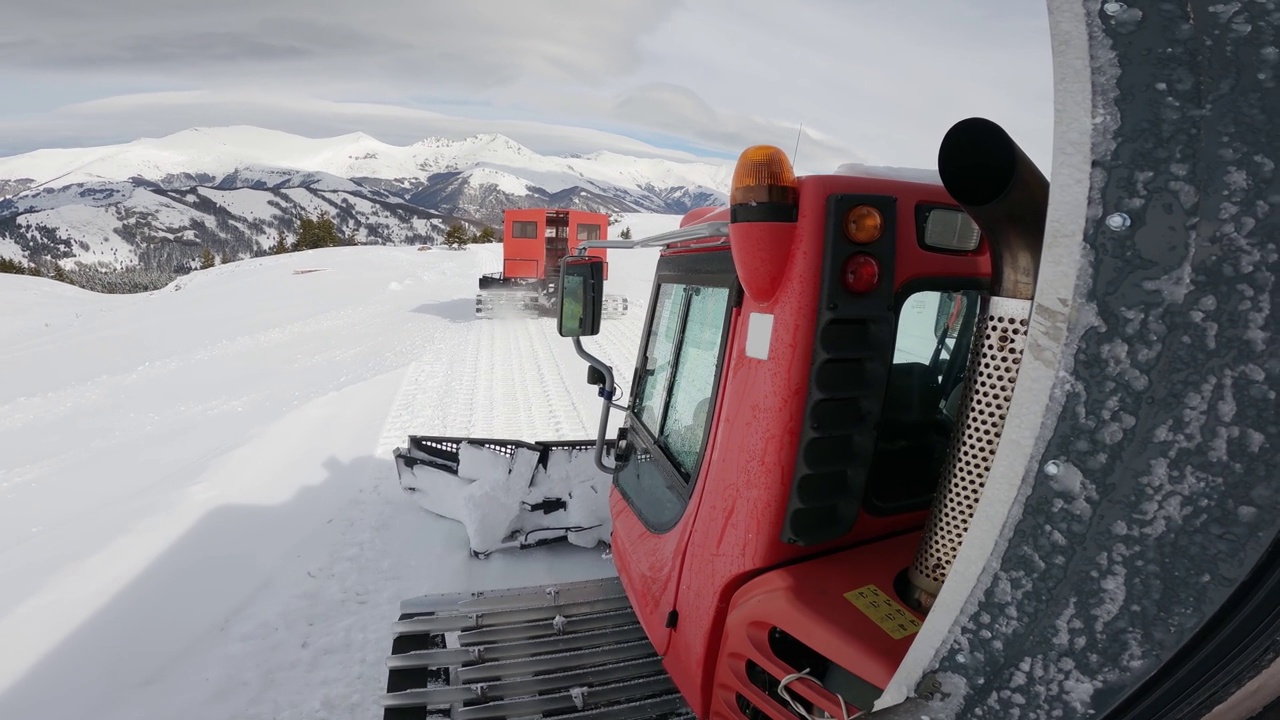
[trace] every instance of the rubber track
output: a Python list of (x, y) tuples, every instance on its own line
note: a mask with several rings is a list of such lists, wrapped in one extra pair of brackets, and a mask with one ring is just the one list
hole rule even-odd
[(388, 689), (382, 700), (385, 720), (441, 718), (496, 720), (533, 716), (579, 720), (602, 718), (677, 720), (693, 717), (638, 623), (616, 578), (482, 593), (460, 593), (414, 598), (403, 602), (401, 619), (395, 624), (392, 653), (388, 658)]

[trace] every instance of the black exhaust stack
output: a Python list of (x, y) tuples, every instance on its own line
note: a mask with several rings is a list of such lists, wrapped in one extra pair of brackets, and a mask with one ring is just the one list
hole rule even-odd
[(991, 243), (993, 260), (992, 296), (1028, 300), (1033, 298), (1041, 258), (1049, 191), (1048, 180), (1001, 126), (985, 118), (973, 117), (958, 122), (943, 136), (938, 155), (939, 174), (946, 190), (974, 220)]
[(991, 296), (987, 298), (970, 354), (968, 374), (948, 458), (915, 559), (907, 574), (906, 603), (923, 614), (932, 607), (967, 535), (996, 453), (1009, 409), (1025, 347), (1041, 258), (1050, 184), (1001, 126), (982, 118), (969, 118), (954, 125), (943, 138), (938, 155), (939, 173), (945, 188), (974, 220), (990, 242), (993, 266)]

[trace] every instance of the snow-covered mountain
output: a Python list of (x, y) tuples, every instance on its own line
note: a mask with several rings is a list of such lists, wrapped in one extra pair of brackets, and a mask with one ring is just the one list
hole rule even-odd
[(206, 245), (220, 254), (243, 257), (261, 253), (281, 231), (292, 233), (297, 217), (326, 210), (345, 235), (364, 243), (432, 243), (454, 219), (498, 226), (504, 208), (550, 206), (617, 212), (682, 213), (693, 207), (725, 203), (732, 165), (634, 157), (606, 152), (568, 156), (543, 156), (502, 135), (481, 134), (458, 141), (430, 138), (408, 146), (389, 145), (362, 133), (316, 139), (253, 127), (194, 128), (164, 137), (96, 148), (40, 150), (0, 160), (0, 256), (104, 261), (158, 267), (189, 261)]
[(144, 180), (86, 183), (28, 191), (0, 204), (0, 255), (18, 259), (73, 260), (119, 267), (135, 265), (150, 269), (184, 268), (207, 247), (223, 259), (239, 259), (263, 254), (281, 231), (291, 236), (298, 218), (326, 212), (335, 219), (342, 234), (360, 244), (430, 244), (443, 236), (446, 223), (440, 215), (383, 192), (364, 188), (336, 177), (308, 183), (300, 176), (285, 177), (275, 184), (261, 187), (264, 174), (238, 171), (213, 184), (166, 187)]

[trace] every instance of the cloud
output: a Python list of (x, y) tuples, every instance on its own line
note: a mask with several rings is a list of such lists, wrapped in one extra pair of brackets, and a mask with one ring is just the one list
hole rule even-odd
[[(290, 74), (307, 83), (410, 82), (429, 77), (431, 86), (482, 89), (531, 78), (555, 81), (599, 82), (634, 69), (639, 61), (637, 42), (675, 6), (674, 0), (639, 0), (599, 3), (588, 0), (558, 0), (554, 4), (506, 0), (450, 2), (408, 0), (356, 3), (340, 0), (168, 0), (160, 4), (151, 0), (42, 0), (7, 8), (0, 36), (0, 67), (47, 73), (145, 76), (254, 83), (280, 81)], [(252, 76), (241, 75), (247, 67), (255, 70)]]
[[(734, 157), (746, 146), (762, 143), (778, 144), (791, 153), (797, 129), (769, 120), (718, 114), (687, 89), (676, 86), (648, 86), (614, 99), (603, 97), (575, 104), (581, 117), (599, 117), (597, 127), (515, 118), (501, 112), (490, 118), (475, 113), (476, 107), (459, 102), (458, 109), (469, 114), (453, 114), (392, 104), (335, 101), (269, 92), (177, 91), (116, 96), (64, 106), (28, 117), (0, 120), (0, 156), (41, 148), (120, 143), (142, 136), (158, 137), (195, 126), (254, 125), (315, 137), (361, 131), (389, 143), (408, 144), (432, 135), (456, 139), (484, 132), (499, 132), (541, 153), (587, 153), (604, 150), (649, 157), (711, 161)], [(866, 159), (829, 138), (819, 138), (806, 129), (799, 169), (809, 172), (827, 172), (840, 163)], [(676, 144), (688, 150), (672, 150)]]
[(723, 116), (764, 117), (793, 128), (802, 122), (819, 136), (831, 138), (857, 156), (888, 165), (933, 166), (939, 139), (951, 124), (970, 115), (984, 115), (1004, 124), (1036, 161), (1048, 164), (1052, 139), (1052, 71), (1046, 6), (1025, 0), (900, 0), (891, 4), (870, 0), (812, 0), (788, 3), (755, 3), (738, 0), (701, 0), (672, 15), (643, 41), (646, 61), (635, 82), (679, 82)]
[(749, 144), (770, 143), (792, 150), (801, 124), (800, 164), (825, 171), (847, 161), (932, 168), (941, 136), (956, 121), (974, 115), (987, 116), (1006, 126), (1032, 158), (1048, 170), (1052, 140), (1052, 77), (1047, 12), (1043, 5), (1025, 0), (904, 0), (890, 4), (860, 0), (808, 0), (785, 3), (742, 0), (697, 0), (672, 11), (639, 42), (642, 61), (637, 70), (618, 80), (613, 93), (567, 84), (527, 82), (484, 95), (487, 101), (512, 113), (537, 111), (547, 121), (587, 118), (621, 132), (655, 131), (687, 138), (703, 146), (734, 152)]
[[(391, 142), (427, 136), (499, 131), (544, 152), (552, 146), (576, 151), (646, 146), (623, 136), (730, 158), (750, 144), (772, 143), (792, 151), (803, 122), (798, 164), (803, 171), (829, 171), (845, 161), (932, 168), (939, 139), (953, 122), (975, 114), (1001, 122), (1047, 173), (1052, 141), (1052, 81), (1046, 8), (1033, 0), (793, 0), (621, 0), (604, 4), (589, 0), (456, 2), (392, 0), (362, 4), (332, 0), (169, 0), (43, 0), (7, 8), (0, 40), (0, 93), (9, 101), (0, 113), (0, 153), (47, 144), (81, 144), (172, 132), (188, 126), (245, 123), (311, 135), (362, 130)], [(107, 91), (85, 90), (91, 83), (132, 93), (112, 106)], [(56, 107), (73, 97), (105, 104)], [(194, 91), (191, 95), (155, 95), (156, 91)], [(163, 118), (145, 108), (164, 104)]]
[(868, 157), (847, 146), (810, 132), (806, 133), (797, 125), (760, 117), (721, 112), (687, 87), (663, 83), (655, 83), (640, 87), (624, 96), (611, 108), (610, 117), (642, 127), (656, 128), (674, 134), (685, 134), (710, 146), (742, 148), (757, 144), (772, 144), (782, 146), (790, 155), (798, 144), (804, 148), (804, 162), (826, 171), (839, 162), (867, 161)]
[(827, 172), (842, 162), (871, 160), (868, 156), (835, 138), (791, 122), (786, 122), (760, 115), (728, 112), (716, 108), (687, 86), (654, 81), (614, 95), (563, 91), (551, 88), (529, 90), (508, 98), (509, 107), (572, 108), (573, 114), (549, 115), (548, 122), (569, 121), (573, 116), (595, 119), (597, 124), (620, 134), (676, 138), (705, 155), (715, 154), (735, 156), (748, 146), (760, 144), (779, 145), (791, 155), (799, 139), (802, 153), (796, 166), (805, 172)]
[[(314, 137), (326, 137), (360, 131), (389, 143), (406, 145), (431, 136), (459, 139), (479, 133), (492, 132), (504, 134), (543, 154), (583, 153), (605, 150), (627, 154), (683, 160), (699, 159), (689, 153), (657, 147), (626, 136), (588, 128), (520, 120), (461, 117), (426, 110), (373, 103), (336, 102), (301, 96), (283, 96), (275, 93), (235, 94), (211, 91), (180, 91), (111, 97), (67, 106), (52, 112), (15, 120), (0, 119), (0, 137), (15, 146), (0, 149), (0, 153), (11, 154), (41, 147), (65, 147), (124, 142), (140, 137), (159, 137), (192, 127), (252, 124)], [(129, 127), (127, 135), (115, 129)]]

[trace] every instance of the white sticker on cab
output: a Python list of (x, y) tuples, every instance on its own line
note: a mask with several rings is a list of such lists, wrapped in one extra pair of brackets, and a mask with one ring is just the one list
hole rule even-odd
[(772, 314), (752, 313), (749, 315), (745, 348), (745, 352), (748, 357), (764, 360), (768, 360), (772, 334), (774, 316)]

